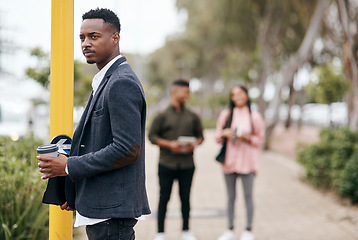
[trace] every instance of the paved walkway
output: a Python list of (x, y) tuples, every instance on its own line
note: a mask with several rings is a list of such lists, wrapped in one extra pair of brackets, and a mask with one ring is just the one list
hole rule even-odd
[[(255, 201), (256, 209), (254, 223), (254, 233), (257, 240), (358, 240), (358, 208), (344, 204), (329, 194), (322, 193), (313, 189), (301, 179), (303, 171), (295, 161), (272, 151), (263, 152), (261, 163), (261, 169), (256, 179), (255, 188)], [(197, 236), (198, 240), (216, 240), (226, 229), (227, 222), (225, 215), (226, 191), (220, 165), (214, 161), (214, 157), (220, 146), (214, 142), (213, 131), (209, 130), (204, 133), (206, 139), (203, 144), (199, 146), (195, 154), (196, 166), (191, 198), (192, 216), (190, 224), (192, 232)], [(148, 142), (146, 147), (147, 155), (147, 187), (150, 203), (153, 213), (144, 221), (140, 221), (136, 226), (136, 240), (152, 240), (156, 232), (156, 212), (159, 192), (157, 174), (158, 148)], [(177, 183), (173, 189), (171, 200), (169, 204), (166, 225), (167, 240), (175, 240), (179, 239), (181, 228), (180, 203)], [(237, 197), (236, 218), (235, 226), (238, 237), (244, 227), (245, 221), (244, 205), (241, 184)], [(85, 239), (82, 228), (79, 235), (73, 239), (80, 240)]]

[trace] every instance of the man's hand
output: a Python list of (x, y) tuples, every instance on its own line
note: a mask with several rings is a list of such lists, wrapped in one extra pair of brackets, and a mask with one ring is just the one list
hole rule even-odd
[(190, 153), (194, 151), (195, 147), (195, 145), (193, 144), (189, 144), (181, 145), (176, 141), (171, 141), (171, 143), (170, 148), (172, 152), (177, 153)]
[(41, 156), (37, 156), (37, 159), (45, 162), (41, 162), (38, 164), (39, 170), (42, 173), (48, 173), (48, 174), (41, 177), (41, 179), (45, 180), (46, 179), (58, 176), (64, 176), (69, 175), (65, 172), (65, 168), (67, 164), (67, 159), (68, 159), (65, 155), (61, 154), (57, 157)]
[(74, 209), (71, 209), (68, 205), (66, 201), (64, 204), (60, 206), (61, 210), (72, 211), (74, 211)]
[(177, 153), (181, 152), (182, 149), (180, 144), (175, 140), (171, 141), (169, 143), (169, 148), (172, 152)]
[[(170, 140), (162, 139), (158, 139), (156, 143), (158, 146), (169, 149), (174, 153), (189, 153), (193, 152), (195, 148), (195, 144), (192, 144), (180, 145), (177, 140)], [(197, 140), (197, 144), (201, 144), (203, 140), (202, 138), (201, 138)]]
[(194, 151), (195, 147), (195, 145), (193, 144), (187, 144), (184, 146), (182, 146), (182, 152), (188, 153), (192, 153)]

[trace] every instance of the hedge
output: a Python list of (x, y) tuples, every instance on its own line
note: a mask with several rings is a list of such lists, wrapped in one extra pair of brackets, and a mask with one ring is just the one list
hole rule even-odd
[(304, 147), (301, 151), (298, 152), (297, 159), (304, 166), (306, 173), (306, 178), (311, 184), (320, 189), (328, 189), (337, 192), (340, 196), (349, 198), (353, 204), (358, 202), (358, 132), (343, 128), (339, 129), (323, 129), (320, 133), (320, 139), (318, 143)]
[(40, 179), (41, 175), (38, 170), (37, 164), (38, 164), (36, 149), (42, 142), (31, 137), (25, 138), (18, 141), (13, 141), (7, 137), (0, 137), (0, 239), (5, 240), (36, 239), (48, 239), (48, 206), (41, 203), (43, 194), (46, 187), (46, 182)]

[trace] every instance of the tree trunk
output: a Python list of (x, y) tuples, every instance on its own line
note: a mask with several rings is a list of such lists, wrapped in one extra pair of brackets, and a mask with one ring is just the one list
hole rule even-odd
[[(350, 35), (349, 30), (349, 18), (347, 10), (348, 6), (347, 7), (348, 2), (343, 0), (336, 0), (338, 8), (344, 37), (344, 41), (342, 44), (343, 60), (345, 73), (351, 84), (351, 91), (348, 95), (347, 108), (348, 106), (348, 122), (350, 130), (357, 130), (358, 126), (358, 79), (357, 58), (356, 51), (358, 43), (357, 44), (357, 39)], [(358, 34), (356, 32), (356, 37)]]
[(303, 89), (298, 92), (299, 103), (300, 109), (300, 115), (297, 126), (298, 130), (301, 130), (303, 123), (303, 107), (306, 101), (306, 94), (304, 90)]
[(264, 19), (261, 23), (258, 34), (257, 45), (260, 49), (259, 50), (259, 54), (262, 65), (259, 71), (258, 87), (260, 91), (260, 94), (258, 100), (258, 106), (260, 114), (264, 116), (267, 105), (263, 97), (268, 76), (273, 72), (272, 61), (273, 63), (273, 53), (274, 45), (277, 39), (281, 26), (281, 21), (276, 17), (281, 15), (282, 11), (280, 4), (270, 1), (266, 6)]
[(293, 104), (294, 106), (295, 98), (295, 94), (296, 92), (293, 85), (293, 81), (291, 81), (290, 86), (289, 85), (290, 90), (288, 102), (288, 112), (286, 121), (285, 126), (287, 130), (291, 125), (292, 121), (291, 116), (291, 111)]
[[(301, 44), (297, 52), (290, 56), (287, 62), (282, 68), (279, 74), (280, 78), (276, 86), (276, 93), (273, 99), (270, 103), (270, 107), (273, 111), (273, 116), (267, 124), (266, 131), (266, 140), (269, 140), (274, 129), (276, 125), (279, 120), (279, 108), (282, 103), (281, 94), (283, 87), (288, 86), (293, 79), (294, 75), (301, 66), (306, 62), (307, 62), (311, 55), (311, 50), (319, 32), (324, 14), (326, 10), (330, 4), (330, 1), (326, 0), (318, 0), (314, 14), (311, 19), (309, 27)], [(268, 144), (268, 141), (265, 143)]]

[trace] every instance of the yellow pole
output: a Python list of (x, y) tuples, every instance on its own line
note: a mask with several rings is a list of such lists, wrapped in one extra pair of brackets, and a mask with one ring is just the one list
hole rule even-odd
[[(65, 134), (69, 136), (73, 136), (73, 106), (74, 66), (73, 59), (74, 5), (74, 0), (52, 0), (51, 39), (51, 74), (50, 123), (50, 132), (51, 138), (60, 134)], [(49, 214), (49, 240), (65, 240), (72, 239), (72, 221), (73, 213), (61, 210), (58, 206), (50, 205)]]

